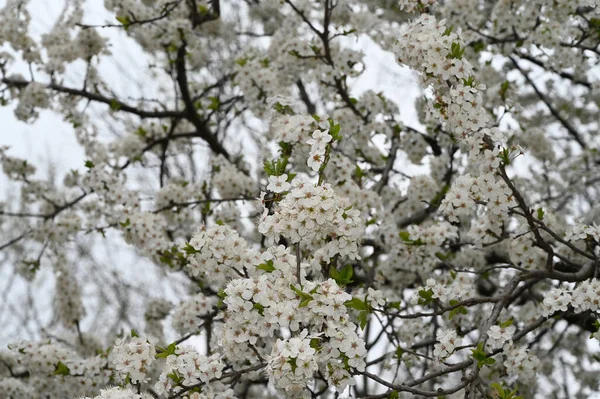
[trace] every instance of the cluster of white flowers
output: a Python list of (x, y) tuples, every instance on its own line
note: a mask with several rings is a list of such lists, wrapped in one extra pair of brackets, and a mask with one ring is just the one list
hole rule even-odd
[(311, 148), (307, 162), (308, 166), (315, 172), (319, 171), (323, 164), (325, 160), (326, 147), (328, 146), (332, 139), (332, 137), (327, 130), (323, 131), (315, 130), (312, 135), (311, 139), (307, 140), (307, 144), (311, 146)]
[(39, 115), (38, 109), (42, 109), (49, 108), (50, 102), (48, 92), (45, 85), (35, 82), (31, 82), (23, 89), (19, 97), (19, 103), (14, 112), (17, 119), (27, 122), (37, 119)]
[(47, 220), (41, 220), (36, 223), (32, 237), (39, 242), (44, 242), (63, 243), (67, 241), (77, 233), (81, 229), (82, 221), (81, 217), (76, 213), (72, 211), (66, 211), (55, 217), (53, 221)]
[(194, 220), (195, 211), (184, 205), (198, 199), (198, 194), (202, 192), (202, 188), (203, 182), (195, 183), (191, 183), (184, 181), (166, 184), (158, 190), (155, 196), (155, 203), (154, 208), (163, 215), (169, 226), (177, 227), (183, 229), (189, 229), (194, 224), (189, 222)]
[(151, 399), (154, 397), (148, 393), (139, 394), (132, 390), (128, 388), (116, 387), (111, 388), (102, 389), (99, 395), (92, 397), (94, 398), (87, 397), (83, 399)]
[(276, 193), (281, 193), (287, 191), (291, 188), (291, 184), (287, 182), (288, 178), (288, 174), (283, 174), (279, 176), (269, 176), (268, 180), (269, 184), (268, 183), (267, 190)]
[(411, 303), (414, 305), (418, 304), (421, 298), (419, 292), (422, 290), (430, 290), (432, 293), (432, 298), (437, 299), (443, 304), (447, 304), (452, 300), (464, 300), (473, 295), (474, 283), (472, 279), (463, 274), (459, 274), (454, 278), (448, 279), (448, 281), (444, 281), (438, 282), (436, 279), (432, 278), (427, 279), (425, 286), (417, 288), (411, 299)]
[[(11, 352), (5, 353), (0, 353), (0, 359), (2, 363), (10, 366), (14, 373), (21, 373), (28, 372), (30, 377), (26, 382), (31, 389), (22, 390), (19, 384), (9, 384), (8, 393), (12, 388), (18, 393), (20, 389), (24, 395), (20, 396), (16, 393), (14, 397), (24, 399), (38, 396), (32, 395), (25, 395), (28, 391), (38, 392), (42, 389), (49, 398), (80, 397), (96, 392), (97, 387), (104, 387), (109, 383), (112, 372), (108, 366), (106, 357), (98, 355), (92, 355), (99, 347), (95, 345), (89, 337), (85, 335), (86, 345), (91, 344), (86, 348), (80, 340), (76, 348), (71, 347), (61, 344), (49, 342), (23, 342), (8, 346)], [(83, 358), (79, 352), (90, 353), (91, 357)], [(48, 377), (54, 377), (48, 381)]]
[[(433, 85), (435, 99), (427, 103), (427, 118), (442, 121), (445, 125), (447, 130), (453, 132), (457, 138), (471, 150), (470, 158), (486, 159), (480, 149), (485, 146), (484, 138), (487, 136), (494, 143), (504, 143), (503, 135), (498, 128), (489, 129), (490, 118), (483, 105), (482, 91), (486, 89), (485, 85), (474, 82), (474, 69), (470, 62), (462, 57), (466, 47), (460, 37), (461, 30), (446, 26), (445, 20), (437, 21), (435, 17), (428, 14), (424, 14), (405, 26), (403, 33), (397, 42), (394, 51), (399, 62), (422, 72), (421, 76), (424, 83)], [(498, 149), (487, 149), (491, 154)]]
[(516, 376), (520, 379), (527, 381), (532, 380), (541, 369), (541, 361), (526, 348), (521, 346), (513, 346), (506, 354), (506, 360), (503, 362), (508, 374), (512, 376)]
[(501, 220), (511, 206), (517, 205), (508, 186), (501, 180), (492, 174), (488, 173), (477, 177), (467, 174), (459, 176), (452, 184), (449, 191), (442, 201), (439, 208), (440, 212), (446, 215), (450, 221), (458, 222), (460, 215), (469, 215), (475, 212), (478, 204), (485, 204), (488, 212), (496, 218)]
[(167, 225), (162, 215), (150, 212), (144, 212), (135, 210), (130, 213), (126, 213), (127, 219), (120, 224), (123, 230), (125, 239), (128, 243), (132, 244), (139, 250), (148, 255), (156, 256), (162, 251), (169, 249), (170, 243), (166, 233), (167, 229)]
[(234, 165), (221, 155), (220, 155), (213, 159), (212, 164), (214, 173), (212, 181), (222, 198), (233, 198), (255, 193), (255, 185), (253, 179), (235, 167)]
[(460, 346), (462, 339), (458, 337), (456, 331), (450, 329), (440, 328), (436, 334), (436, 340), (437, 342), (434, 346), (434, 350), (433, 355), (440, 360), (444, 360), (450, 356), (454, 351), (457, 346)]
[(269, 214), (269, 209), (265, 207), (258, 229), (263, 234), (275, 242), (281, 235), (294, 243), (305, 242), (305, 243), (329, 241), (319, 246), (313, 257), (319, 261), (327, 261), (337, 254), (354, 259), (358, 258), (358, 241), (364, 227), (361, 218), (360, 211), (351, 208), (347, 199), (339, 197), (329, 184), (315, 185), (300, 177), (296, 177), (292, 182), (290, 192), (275, 206), (273, 214)]
[(87, 191), (96, 193), (100, 198), (112, 211), (109, 222), (112, 223), (121, 222), (125, 222), (124, 212), (138, 208), (138, 200), (135, 193), (125, 187), (123, 176), (111, 171), (104, 165), (95, 165), (82, 177), (81, 182), (83, 186)]
[(278, 78), (278, 73), (274, 66), (270, 65), (269, 58), (261, 60), (257, 59), (239, 59), (235, 69), (236, 73), (235, 81), (244, 94), (245, 99), (256, 116), (261, 117), (265, 115), (267, 110), (266, 99), (273, 96), (281, 91), (281, 87)]
[(239, 233), (227, 225), (219, 225), (208, 228), (201, 226), (189, 242), (188, 254), (186, 268), (191, 275), (201, 277), (211, 284), (221, 287), (229, 280), (243, 275), (244, 268), (253, 265), (259, 264), (258, 252), (252, 249)]
[(597, 242), (600, 242), (600, 225), (595, 224), (591, 225), (577, 224), (570, 229), (566, 231), (565, 238), (567, 241), (571, 241), (584, 240), (590, 238)]
[(400, 9), (406, 12), (411, 13), (416, 11), (420, 11), (437, 4), (437, 0), (399, 0), (398, 4), (399, 4)]
[(0, 164), (2, 165), (2, 169), (4, 173), (9, 179), (14, 180), (20, 180), (27, 179), (36, 172), (36, 168), (30, 163), (29, 163), (24, 159), (13, 157), (6, 154), (6, 150), (10, 147), (1, 146), (0, 149)]
[(561, 311), (566, 312), (571, 301), (571, 297), (569, 292), (563, 289), (559, 288), (554, 288), (545, 293), (541, 308), (542, 317), (546, 317), (550, 316), (556, 312)]
[(20, 380), (16, 378), (4, 378), (0, 377), (0, 391), (8, 398), (31, 398), (35, 397), (35, 388)]
[(155, 360), (156, 350), (153, 344), (149, 342), (146, 337), (133, 336), (130, 338), (125, 337), (117, 339), (113, 345), (112, 360), (116, 370), (120, 373), (123, 381), (128, 376), (133, 383), (144, 382), (150, 367)]
[(163, 321), (169, 313), (173, 305), (168, 301), (162, 298), (156, 298), (149, 301), (144, 315), (146, 321), (145, 332), (150, 336), (156, 339), (157, 343), (163, 341), (164, 330)]
[(488, 332), (488, 344), (494, 349), (504, 347), (505, 345), (512, 346), (512, 337), (516, 331), (516, 327), (512, 324), (507, 326), (503, 324), (504, 325), (494, 325), (489, 328)]
[(94, 29), (80, 29), (75, 38), (70, 39), (70, 32), (74, 24), (66, 25), (56, 24), (50, 32), (42, 35), (41, 42), (47, 53), (48, 59), (45, 64), (45, 68), (48, 73), (65, 73), (65, 64), (70, 63), (78, 59), (87, 61), (93, 57), (102, 53), (107, 54), (111, 54), (105, 49), (107, 41)]
[(458, 228), (447, 222), (441, 222), (429, 226), (413, 225), (409, 226), (407, 230), (409, 234), (409, 239), (420, 244), (440, 247), (446, 241), (458, 238)]
[(545, 264), (547, 256), (543, 250), (535, 246), (533, 240), (532, 233), (526, 235), (522, 235), (512, 240), (510, 244), (511, 249), (509, 253), (511, 261), (517, 265), (527, 269), (535, 269), (542, 268)]
[(72, 350), (63, 345), (50, 343), (45, 343), (25, 342), (10, 345), (9, 348), (14, 353), (26, 356), (17, 356), (16, 360), (19, 364), (23, 364), (31, 373), (51, 375), (55, 371), (57, 363), (69, 364), (71, 359), (75, 357)]
[(198, 331), (198, 327), (202, 322), (202, 317), (204, 317), (211, 313), (216, 302), (215, 298), (206, 296), (201, 293), (198, 293), (189, 299), (181, 303), (175, 307), (172, 322), (174, 328), (181, 334), (185, 334)]
[[(257, 354), (269, 360), (269, 374), (277, 386), (285, 391), (304, 392), (314, 372), (320, 370), (338, 390), (343, 390), (351, 379), (348, 367), (364, 371), (365, 342), (356, 334), (357, 326), (350, 322), (346, 302), (352, 300), (351, 296), (330, 279), (322, 282), (305, 282), (302, 286), (294, 287), (294, 257), (276, 248), (268, 253), (277, 255), (260, 267), (265, 271), (260, 277), (252, 279), (237, 279), (230, 282), (225, 290), (227, 310), (223, 338), (223, 347), (230, 362), (237, 358), (240, 365)], [(292, 335), (291, 339), (273, 342), (275, 331), (288, 330)], [(303, 358), (304, 354), (311, 354), (311, 359)]]
[(274, 133), (274, 139), (277, 141), (281, 141), (292, 144), (299, 142), (305, 143), (310, 137), (310, 133), (316, 121), (312, 117), (304, 115), (278, 115), (271, 121), (271, 129)]
[(79, 322), (85, 315), (85, 310), (81, 298), (81, 293), (78, 281), (74, 273), (69, 268), (69, 266), (63, 256), (60, 256), (55, 265), (56, 278), (55, 295), (55, 303), (57, 310), (57, 314), (64, 326), (68, 328), (74, 328), (76, 322)]
[(580, 313), (588, 311), (596, 312), (600, 307), (600, 281), (595, 278), (583, 281), (573, 288), (563, 287), (553, 288), (547, 292), (540, 307), (540, 312), (543, 317), (549, 317), (554, 313), (559, 311), (566, 312), (571, 306), (576, 313)]
[(315, 358), (316, 349), (311, 346), (311, 339), (318, 339), (318, 337), (308, 337), (308, 330), (303, 330), (299, 335), (288, 340), (277, 340), (273, 348), (269, 361), (267, 370), (273, 381), (279, 389), (286, 392), (286, 398), (303, 397), (307, 393), (306, 386), (306, 381), (311, 380), (319, 368)]
[(175, 353), (170, 355), (166, 359), (166, 363), (162, 370), (158, 381), (154, 387), (156, 392), (160, 395), (176, 393), (183, 389), (179, 386), (189, 387), (197, 384), (201, 382), (207, 384), (211, 379), (220, 378), (225, 365), (222, 361), (219, 354), (214, 354), (208, 357), (199, 353), (194, 347), (184, 345), (175, 349)]

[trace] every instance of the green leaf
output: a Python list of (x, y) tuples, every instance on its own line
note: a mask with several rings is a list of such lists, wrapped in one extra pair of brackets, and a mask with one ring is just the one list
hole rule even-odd
[(508, 81), (504, 81), (501, 85), (499, 92), (500, 95), (503, 100), (505, 100), (510, 86), (510, 82)]
[(123, 25), (125, 29), (127, 29), (131, 23), (129, 16), (116, 16), (116, 20), (122, 24)]
[(299, 308), (306, 307), (313, 299), (312, 295), (309, 294), (304, 292), (297, 288), (293, 285), (290, 285), (290, 287), (298, 296), (301, 300), (299, 306)]
[(423, 305), (427, 305), (433, 302), (433, 291), (430, 289), (424, 290), (426, 289), (422, 289), (420, 290), (419, 290), (418, 294), (420, 298), (419, 300), (419, 304)]
[(155, 355), (155, 358), (166, 358), (171, 355), (175, 355), (175, 350), (176, 352), (177, 347), (176, 343), (171, 343), (166, 349), (164, 348), (157, 347), (157, 349), (160, 349), (160, 352)]
[(448, 58), (455, 59), (462, 59), (464, 52), (466, 48), (461, 46), (459, 43), (455, 42), (454, 41), (451, 45), (451, 50), (449, 56), (448, 54)]
[(507, 321), (500, 323), (499, 324), (499, 325), (501, 328), (505, 328), (511, 326), (513, 324), (513, 320), (512, 319), (508, 319)]
[(364, 330), (368, 322), (368, 318), (369, 312), (366, 310), (364, 310), (359, 313), (358, 318), (360, 328)]
[(91, 169), (95, 167), (95, 165), (92, 161), (88, 160), (86, 160), (84, 165), (85, 165), (86, 168)]
[(474, 75), (470, 75), (466, 78), (463, 78), (462, 81), (465, 86), (473, 87), (475, 83), (475, 77)]
[(395, 390), (389, 393), (391, 394), (388, 395), (388, 399), (398, 399), (399, 397), (399, 392)]
[(317, 338), (312, 338), (310, 341), (310, 347), (316, 350), (319, 350), (321, 347), (321, 341)]
[(183, 249), (184, 252), (189, 255), (193, 254), (200, 253), (200, 251), (194, 248), (190, 243), (186, 243)]
[(260, 315), (264, 315), (264, 306), (262, 304), (258, 303), (254, 303), (253, 305), (253, 309), (256, 309)]
[(54, 375), (70, 375), (70, 369), (63, 363), (59, 361), (55, 366)]
[(404, 351), (399, 345), (396, 349), (396, 351), (395, 355), (397, 359), (401, 359), (403, 355)]
[(342, 270), (338, 272), (336, 268), (333, 265), (330, 269), (330, 277), (334, 279), (338, 285), (343, 286), (350, 284), (353, 280), (352, 279), (353, 273), (353, 269), (351, 265), (346, 265)]
[(331, 126), (329, 130), (331, 137), (332, 135), (333, 140), (340, 140), (341, 138), (340, 132), (341, 128), (342, 127), (338, 124), (334, 124), (336, 125)]
[(175, 370), (166, 376), (169, 378), (176, 383), (174, 384), (179, 384), (183, 381), (183, 377), (179, 375), (179, 373)]
[(208, 109), (215, 111), (219, 109), (220, 105), (220, 101), (218, 97), (209, 97), (210, 103), (208, 106)]
[(450, 320), (459, 313), (465, 315), (469, 312), (468, 311), (464, 306), (460, 306), (451, 310), (449, 314), (449, 318)]
[(410, 233), (406, 231), (401, 231), (399, 234), (400, 238), (405, 242), (410, 242)]
[(537, 216), (538, 220), (543, 220), (545, 212), (544, 211), (542, 208), (538, 208), (537, 211)]
[(477, 349), (471, 349), (472, 355), (472, 356), (477, 362), (478, 367), (481, 368), (486, 365), (490, 365), (495, 363), (495, 359), (491, 358), (492, 357), (487, 357), (487, 355), (483, 348), (483, 343), (480, 342), (476, 348)]
[(352, 282), (353, 273), (353, 269), (352, 265), (345, 265), (340, 272), (340, 276), (341, 280), (347, 284), (351, 282)]
[(297, 370), (296, 358), (290, 358), (286, 361), (291, 365), (292, 372), (295, 372), (296, 368)]
[(287, 156), (285, 156), (276, 160), (268, 161), (264, 161), (263, 167), (268, 176), (280, 176), (284, 174), (287, 166), (288, 160)]
[(301, 300), (298, 306), (298, 308), (302, 308), (308, 306), (308, 305), (313, 298), (312, 297), (310, 298), (305, 298)]
[(480, 40), (470, 44), (473, 49), (476, 53), (478, 53), (484, 50), (485, 50), (486, 46), (484, 42), (481, 40)]
[(274, 267), (274, 263), (273, 260), (269, 260), (265, 263), (261, 264), (257, 266), (258, 269), (263, 270), (270, 273), (271, 272), (272, 272), (277, 269)]
[(147, 132), (144, 128), (140, 126), (135, 132), (136, 135), (140, 137), (145, 138), (147, 134)]
[(121, 105), (119, 101), (115, 99), (112, 99), (109, 105), (110, 109), (113, 111), (117, 111), (121, 109)]
[(139, 335), (135, 329), (131, 329), (130, 334), (132, 338), (134, 337), (139, 338)]
[(349, 308), (355, 309), (360, 311), (364, 311), (368, 309), (368, 305), (364, 301), (354, 297), (350, 300), (345, 302), (344, 305)]

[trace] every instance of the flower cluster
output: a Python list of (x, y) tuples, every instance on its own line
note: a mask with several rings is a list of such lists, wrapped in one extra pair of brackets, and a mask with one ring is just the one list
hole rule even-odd
[(595, 224), (591, 225), (577, 224), (567, 231), (565, 235), (565, 239), (569, 241), (585, 240), (585, 239), (589, 238), (597, 242), (600, 242), (600, 225)]
[(312, 379), (314, 374), (318, 371), (318, 365), (315, 359), (316, 348), (311, 347), (311, 340), (315, 338), (318, 342), (318, 337), (308, 337), (308, 330), (303, 330), (300, 335), (286, 340), (277, 340), (271, 353), (267, 370), (276, 385), (278, 389), (285, 391), (287, 397), (302, 397), (306, 392), (306, 381)]
[[(353, 299), (331, 279), (321, 282), (306, 281), (300, 288), (293, 285), (295, 278), (293, 274), (294, 258), (275, 249), (276, 257), (272, 257), (261, 268), (268, 271), (255, 279), (235, 279), (225, 288), (227, 311), (223, 341), (227, 357), (231, 360), (238, 358), (242, 364), (247, 359), (258, 355), (269, 360), (269, 375), (280, 389), (298, 396), (307, 395), (306, 387), (316, 370), (321, 371), (338, 390), (343, 390), (350, 381), (349, 368), (364, 370), (365, 343), (356, 333), (357, 326), (350, 322), (346, 303)], [(288, 330), (293, 336), (287, 340), (279, 339), (271, 345), (275, 332)]]
[(533, 379), (540, 370), (541, 366), (541, 361), (526, 348), (521, 346), (513, 346), (506, 354), (506, 360), (503, 362), (508, 374), (515, 376), (525, 381)]
[(457, 335), (456, 330), (444, 329), (442, 328), (437, 331), (436, 335), (436, 339), (437, 343), (435, 344), (434, 349), (433, 355), (440, 360), (444, 360), (450, 356), (454, 351), (456, 347), (460, 345), (462, 341)]
[(437, 0), (399, 0), (398, 4), (399, 4), (400, 9), (408, 13), (410, 13), (421, 10), (424, 10), (436, 4), (437, 4)]
[(512, 337), (516, 331), (516, 327), (511, 324), (507, 326), (505, 322), (500, 325), (494, 325), (490, 327), (487, 333), (488, 335), (488, 344), (493, 348), (500, 348), (506, 346), (504, 345), (512, 346)]
[(14, 112), (17, 119), (27, 122), (37, 119), (39, 115), (38, 109), (42, 109), (49, 108), (50, 104), (50, 100), (48, 96), (48, 92), (44, 84), (35, 82), (31, 82), (22, 91), (19, 98), (19, 103)]
[(92, 397), (94, 398), (87, 397), (83, 399), (149, 399), (154, 398), (149, 393), (145, 393), (139, 394), (132, 390), (133, 389), (118, 387), (114, 387), (101, 390), (99, 395)]
[(176, 348), (174, 354), (170, 354), (166, 359), (166, 363), (163, 368), (160, 375), (159, 380), (154, 387), (155, 391), (160, 395), (167, 394), (168, 397), (173, 393), (179, 392), (182, 388), (179, 387), (180, 384), (186, 387), (191, 387), (201, 382), (207, 384), (210, 380), (222, 377), (222, 372), (225, 366), (221, 359), (219, 354), (214, 354), (210, 356), (201, 355), (196, 349), (190, 346), (182, 346)]
[(55, 264), (56, 275), (55, 302), (57, 309), (57, 313), (62, 323), (67, 327), (74, 328), (76, 323), (83, 319), (85, 312), (81, 298), (81, 293), (78, 281), (74, 274), (69, 268), (62, 256)]
[(214, 298), (206, 296), (200, 293), (199, 293), (175, 307), (172, 322), (174, 328), (183, 335), (197, 331), (200, 324), (202, 324), (202, 317), (204, 317), (211, 313), (216, 302)]
[(307, 163), (310, 168), (315, 172), (319, 171), (323, 164), (325, 160), (326, 147), (328, 146), (332, 139), (332, 137), (327, 130), (323, 131), (315, 130), (312, 135), (311, 139), (307, 140), (307, 144), (311, 146), (311, 148), (308, 159)]
[(255, 185), (252, 178), (237, 168), (230, 162), (220, 155), (212, 160), (214, 174), (213, 179), (215, 186), (222, 198), (231, 198), (240, 197), (255, 192)]
[(219, 225), (208, 228), (202, 225), (184, 249), (188, 254), (187, 259), (186, 270), (193, 276), (201, 277), (211, 284), (221, 287), (230, 279), (239, 277), (247, 265), (258, 264), (258, 252), (251, 249), (248, 244), (237, 232), (227, 225)]
[(502, 220), (508, 209), (516, 204), (511, 191), (504, 182), (496, 177), (492, 174), (487, 174), (475, 177), (469, 174), (465, 174), (458, 177), (453, 183), (444, 199), (441, 202), (439, 210), (446, 215), (450, 221), (458, 222), (460, 215), (469, 215), (476, 211), (478, 204), (485, 204), (488, 212), (496, 219)]
[(268, 183), (267, 190), (276, 193), (281, 193), (286, 191), (290, 189), (291, 185), (288, 181), (288, 174), (283, 174), (279, 176), (269, 176), (268, 180), (269, 184)]
[(134, 335), (130, 338), (118, 338), (113, 346), (112, 361), (116, 370), (121, 374), (123, 381), (128, 377), (134, 383), (144, 382), (150, 367), (155, 360), (156, 350), (153, 344), (150, 343), (147, 338)]
[(323, 245), (319, 245), (314, 257), (320, 261), (327, 261), (337, 254), (354, 259), (358, 257), (358, 240), (363, 229), (363, 225), (359, 211), (351, 208), (347, 200), (338, 196), (329, 184), (315, 185), (300, 177), (296, 177), (291, 184), (291, 191), (280, 201), (276, 204), (273, 214), (269, 214), (269, 209), (265, 208), (258, 228), (261, 233), (275, 241), (280, 236), (287, 238), (293, 243), (307, 243), (328, 241)]
[(445, 281), (437, 281), (436, 279), (432, 278), (427, 279), (425, 286), (418, 288), (411, 298), (411, 303), (415, 305), (419, 303), (422, 299), (421, 292), (422, 290), (431, 292), (431, 298), (437, 299), (444, 305), (448, 304), (452, 301), (457, 301), (464, 300), (472, 296), (474, 286), (473, 279), (461, 274), (456, 276), (455, 278), (450, 278)]

